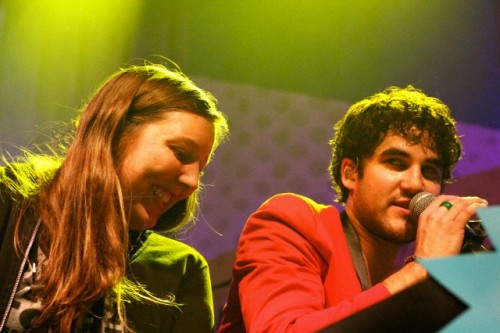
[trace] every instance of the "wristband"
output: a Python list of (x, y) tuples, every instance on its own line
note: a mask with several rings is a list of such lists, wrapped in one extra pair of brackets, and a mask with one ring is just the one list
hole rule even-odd
[(404, 265), (408, 264), (409, 263), (413, 262), (418, 258), (414, 255), (413, 255), (406, 257), (404, 260)]

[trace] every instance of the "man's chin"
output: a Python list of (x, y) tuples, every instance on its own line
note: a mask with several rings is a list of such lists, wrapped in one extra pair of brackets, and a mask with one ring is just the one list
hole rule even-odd
[(416, 228), (414, 228), (411, 226), (408, 228), (407, 228), (402, 236), (402, 243), (409, 243), (415, 241), (416, 237)]
[(405, 219), (401, 219), (401, 229), (397, 232), (396, 239), (397, 237), (399, 243), (403, 244), (408, 243), (415, 241), (416, 237), (417, 225), (413, 223), (409, 222)]

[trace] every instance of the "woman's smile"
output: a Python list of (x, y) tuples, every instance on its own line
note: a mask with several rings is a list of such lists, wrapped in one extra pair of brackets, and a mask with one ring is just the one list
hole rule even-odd
[(166, 189), (161, 187), (157, 185), (153, 185), (152, 189), (153, 195), (164, 205), (162, 206), (167, 206), (169, 201), (172, 197), (171, 193), (166, 190)]
[(213, 125), (206, 119), (193, 113), (178, 111), (168, 111), (162, 118), (141, 127), (131, 136), (123, 141), (122, 146), (126, 148), (123, 161), (119, 166), (118, 172), (124, 194), (130, 200), (124, 204), (130, 207), (129, 223), (132, 230), (143, 230), (153, 228), (156, 224), (159, 218), (178, 202), (189, 197), (198, 187), (200, 172), (207, 163), (211, 152), (214, 139), (214, 132)]

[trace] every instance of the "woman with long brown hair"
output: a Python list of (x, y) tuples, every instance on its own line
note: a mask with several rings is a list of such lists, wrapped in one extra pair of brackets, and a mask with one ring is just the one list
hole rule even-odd
[(111, 328), (118, 332), (210, 332), (214, 323), (209, 273), (206, 261), (197, 251), (184, 244), (153, 231), (176, 231), (194, 219), (198, 205), (199, 177), (217, 147), (229, 133), (225, 115), (217, 110), (213, 96), (198, 87), (183, 74), (160, 65), (149, 64), (123, 68), (103, 83), (79, 116), (71, 143), (63, 153), (47, 155), (26, 152), (21, 161), (5, 161), (6, 165), (0, 168), (0, 301), (0, 330), (65, 332), (74, 331), (104, 331)]

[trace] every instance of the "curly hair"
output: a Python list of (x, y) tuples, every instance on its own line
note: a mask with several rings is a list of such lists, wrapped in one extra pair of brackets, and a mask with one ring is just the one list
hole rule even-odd
[(332, 156), (329, 168), (332, 184), (337, 194), (336, 201), (341, 202), (346, 202), (348, 195), (348, 190), (341, 182), (341, 163), (344, 158), (349, 158), (357, 163), (357, 170), (360, 176), (363, 175), (363, 161), (372, 156), (376, 148), (384, 140), (386, 135), (390, 131), (405, 138), (410, 144), (424, 144), (437, 154), (442, 164), (443, 175), (441, 181), (443, 185), (452, 181), (451, 172), (461, 156), (462, 146), (456, 132), (455, 122), (450, 113), (450, 108), (437, 98), (428, 96), (420, 90), (410, 85), (405, 88), (392, 86), (379, 93), (375, 94), (352, 105), (342, 119), (334, 125), (335, 134), (330, 143)]

